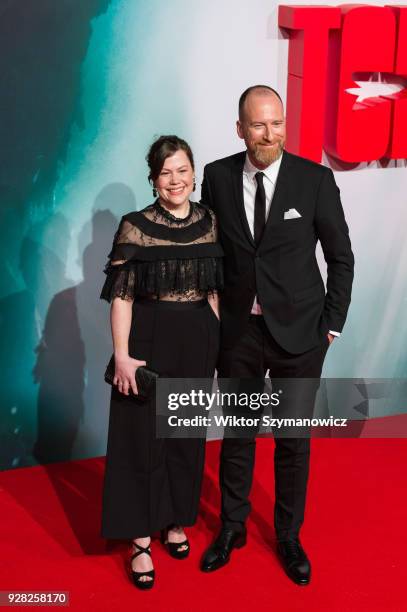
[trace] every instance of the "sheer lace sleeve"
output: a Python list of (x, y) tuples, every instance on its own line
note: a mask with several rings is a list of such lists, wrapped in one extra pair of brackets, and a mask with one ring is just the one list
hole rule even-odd
[(117, 231), (114, 236), (112, 248), (108, 256), (110, 263), (114, 264), (118, 262), (124, 262), (132, 258), (137, 252), (137, 248), (139, 244), (139, 238), (137, 228), (124, 217), (122, 217)]

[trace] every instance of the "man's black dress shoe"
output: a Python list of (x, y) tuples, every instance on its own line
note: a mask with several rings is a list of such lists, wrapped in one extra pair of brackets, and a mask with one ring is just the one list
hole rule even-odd
[(218, 536), (211, 546), (207, 550), (201, 562), (201, 570), (205, 572), (210, 572), (218, 569), (227, 564), (230, 558), (231, 551), (235, 548), (242, 548), (246, 543), (246, 529), (240, 532), (229, 528), (222, 528)]
[(282, 541), (278, 543), (277, 550), (283, 566), (287, 575), (298, 585), (306, 585), (310, 583), (311, 569), (311, 565), (298, 539), (296, 540), (292, 540)]

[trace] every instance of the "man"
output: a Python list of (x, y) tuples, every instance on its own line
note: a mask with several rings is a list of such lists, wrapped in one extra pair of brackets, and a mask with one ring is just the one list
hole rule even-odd
[[(205, 167), (202, 188), (202, 200), (217, 214), (220, 238), (225, 252), (225, 286), (220, 299), (222, 333), (218, 377), (263, 378), (269, 368), (271, 377), (320, 378), (327, 347), (342, 331), (350, 302), (354, 260), (339, 193), (331, 169), (285, 151), (285, 121), (283, 105), (279, 94), (269, 86), (257, 85), (247, 89), (240, 98), (237, 133), (245, 142), (247, 150), (209, 164)], [(275, 501), (274, 522), (278, 544), (278, 553), (287, 574), (296, 584), (309, 584), (312, 567), (298, 538), (303, 523), (309, 462), (310, 438), (275, 438)], [(246, 520), (250, 511), (249, 495), (252, 482), (255, 450), (254, 436), (242, 439), (225, 437), (222, 444), (220, 467), (221, 509), (222, 528), (217, 538), (204, 555), (201, 566), (202, 571), (213, 571), (228, 563), (232, 549), (243, 546), (246, 541)], [(321, 243), (327, 266), (327, 284), (326, 293), (315, 255), (317, 240)]]

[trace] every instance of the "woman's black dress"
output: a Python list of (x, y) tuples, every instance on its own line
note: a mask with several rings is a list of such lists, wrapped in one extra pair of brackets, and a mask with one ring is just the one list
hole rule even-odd
[[(198, 203), (191, 203), (188, 217), (179, 220), (161, 206), (158, 201), (144, 209), (124, 216), (116, 233), (105, 271), (107, 277), (100, 297), (109, 301), (116, 297), (133, 300), (132, 320), (129, 338), (129, 353), (131, 357), (146, 361), (148, 366), (167, 377), (208, 378), (214, 375), (219, 343), (219, 323), (206, 298), (209, 292), (217, 291), (222, 285), (222, 249), (217, 240), (215, 216), (211, 211)], [(184, 526), (195, 524), (197, 516), (204, 460), (205, 439), (159, 439), (155, 437), (155, 406), (153, 401), (142, 402), (131, 395), (125, 396), (112, 387), (102, 511), (102, 537), (131, 539), (145, 537), (173, 523)]]

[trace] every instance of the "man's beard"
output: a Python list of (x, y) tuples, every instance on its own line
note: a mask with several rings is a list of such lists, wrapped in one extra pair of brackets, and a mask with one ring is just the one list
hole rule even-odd
[(253, 155), (256, 160), (263, 165), (267, 166), (278, 159), (282, 154), (284, 147), (284, 141), (278, 141), (276, 147), (269, 147), (261, 146), (257, 143), (253, 143)]

